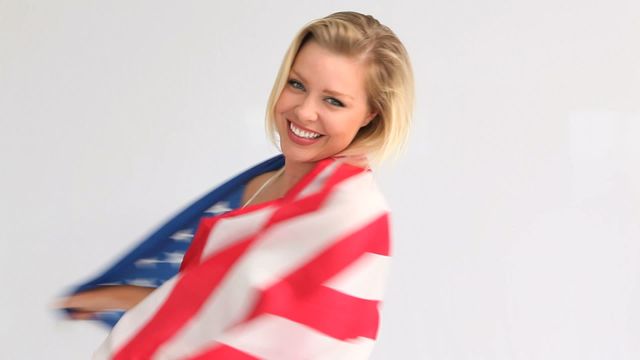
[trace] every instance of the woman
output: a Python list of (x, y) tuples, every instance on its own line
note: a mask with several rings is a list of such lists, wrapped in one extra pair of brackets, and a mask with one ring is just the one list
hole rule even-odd
[[(99, 358), (243, 358), (367, 358), (378, 330), (378, 307), (388, 252), (388, 215), (384, 201), (372, 180), (368, 159), (381, 160), (402, 144), (406, 136), (413, 106), (413, 77), (407, 51), (391, 30), (370, 16), (352, 12), (340, 12), (308, 23), (295, 37), (284, 58), (269, 99), (266, 115), (267, 132), (283, 153), (244, 172), (188, 207), (105, 274), (75, 289), (60, 305), (74, 319), (100, 319), (115, 326), (94, 357)], [(130, 266), (156, 268), (175, 253), (178, 245), (189, 247), (182, 261), (174, 255), (172, 265), (181, 264), (178, 274), (167, 269), (154, 280), (122, 281)], [(127, 311), (120, 321), (121, 312), (109, 319), (112, 310)], [(181, 241), (177, 238), (189, 239), (194, 229), (193, 241)]]

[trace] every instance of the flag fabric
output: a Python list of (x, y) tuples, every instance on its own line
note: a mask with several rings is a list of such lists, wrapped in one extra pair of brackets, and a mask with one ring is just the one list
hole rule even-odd
[[(186, 207), (159, 227), (105, 271), (91, 279), (66, 291), (63, 295), (67, 296), (102, 286), (113, 285), (131, 285), (157, 288), (172, 277), (177, 274), (184, 254), (190, 245), (195, 231), (201, 219), (217, 215), (226, 212), (239, 206), (241, 197), (247, 182), (254, 177), (260, 174), (281, 168), (284, 164), (284, 158), (282, 154), (278, 154), (246, 170), (213, 189)], [(125, 312), (115, 310), (96, 313), (96, 319), (111, 329)], [(74, 309), (62, 309), (62, 315), (67, 317)]]
[(390, 233), (388, 207), (369, 170), (332, 158), (320, 161), (282, 198), (200, 219), (194, 238), (181, 262), (179, 271), (138, 304), (124, 314), (95, 353), (94, 359), (363, 359), (369, 357), (378, 334), (382, 296), (390, 259)]

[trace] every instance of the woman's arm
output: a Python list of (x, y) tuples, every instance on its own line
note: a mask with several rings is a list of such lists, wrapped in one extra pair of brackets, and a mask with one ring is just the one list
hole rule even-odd
[(71, 318), (80, 320), (85, 319), (92, 319), (96, 312), (115, 310), (128, 310), (140, 302), (156, 288), (127, 285), (109, 285), (78, 293), (58, 301), (54, 306), (56, 308), (66, 308), (72, 310), (70, 314)]

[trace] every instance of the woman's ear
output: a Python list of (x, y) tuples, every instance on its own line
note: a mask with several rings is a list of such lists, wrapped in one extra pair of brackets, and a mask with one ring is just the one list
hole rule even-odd
[(376, 112), (371, 112), (365, 119), (365, 120), (361, 126), (362, 127), (366, 126), (379, 114)]

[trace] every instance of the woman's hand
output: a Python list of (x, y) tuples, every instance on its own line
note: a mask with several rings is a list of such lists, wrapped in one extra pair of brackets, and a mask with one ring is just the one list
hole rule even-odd
[(102, 286), (92, 290), (84, 291), (60, 300), (53, 306), (56, 308), (66, 308), (72, 310), (70, 314), (72, 319), (89, 319), (93, 318), (96, 312), (115, 310), (128, 310), (143, 300), (146, 296), (152, 292), (155, 288), (126, 285), (111, 285), (109, 286)]
[(369, 169), (369, 161), (368, 157), (364, 154), (352, 154), (346, 155), (341, 154), (337, 155), (334, 155), (334, 158), (339, 159), (344, 162), (348, 164), (367, 169), (368, 167)]

